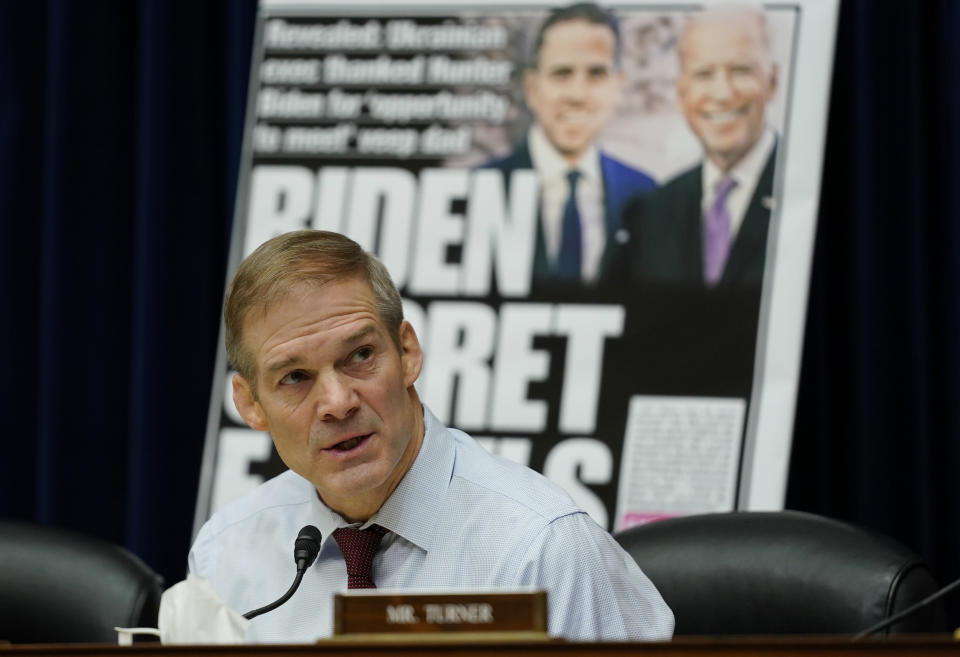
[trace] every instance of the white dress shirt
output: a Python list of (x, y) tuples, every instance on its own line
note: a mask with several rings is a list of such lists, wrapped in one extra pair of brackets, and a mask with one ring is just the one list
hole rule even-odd
[(701, 217), (705, 217), (708, 210), (714, 203), (718, 183), (724, 178), (731, 177), (736, 181), (736, 185), (729, 191), (726, 201), (726, 207), (730, 217), (730, 234), (731, 240), (735, 239), (747, 211), (760, 177), (762, 174), (775, 143), (775, 138), (771, 129), (765, 129), (762, 136), (739, 162), (733, 166), (729, 172), (724, 173), (710, 160), (706, 159), (702, 168), (702, 210)]
[(562, 234), (563, 211), (570, 192), (568, 173), (575, 168), (581, 174), (577, 184), (576, 202), (581, 221), (582, 235), (581, 281), (592, 282), (599, 276), (600, 265), (606, 242), (603, 178), (601, 172), (599, 150), (592, 144), (575, 165), (571, 165), (554, 147), (538, 125), (534, 125), (529, 131), (528, 142), (532, 161), (540, 182), (541, 190), (541, 221), (547, 254), (550, 262), (555, 263), (560, 250)]
[[(413, 465), (381, 509), (364, 526), (375, 523), (389, 529), (373, 562), (373, 578), (379, 588), (453, 589), (540, 588), (547, 590), (549, 634), (574, 639), (669, 639), (675, 618), (653, 585), (627, 553), (559, 488), (532, 470), (489, 454), (465, 433), (444, 427), (425, 407), (425, 439)], [(319, 560), (307, 571), (299, 589), (286, 604), (251, 621), (247, 631), (248, 642), (309, 642), (332, 635), (333, 593), (346, 590), (347, 576), (344, 560), (332, 533), (335, 528), (350, 524), (321, 502), (312, 484), (289, 470), (216, 513), (202, 528), (189, 555), (189, 572), (207, 578), (228, 606), (242, 613), (274, 601), (284, 593), (294, 579), (293, 543), (302, 525), (313, 524), (323, 533)]]

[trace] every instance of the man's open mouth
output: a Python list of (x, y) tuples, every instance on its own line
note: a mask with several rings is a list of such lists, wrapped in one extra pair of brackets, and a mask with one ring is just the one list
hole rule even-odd
[(345, 440), (330, 447), (329, 449), (337, 451), (348, 451), (359, 445), (371, 435), (369, 433), (364, 435), (358, 436)]
[(584, 123), (590, 121), (593, 117), (593, 113), (582, 110), (571, 110), (561, 113), (559, 117), (558, 117), (560, 121), (568, 123)]
[(747, 107), (745, 106), (736, 109), (724, 111), (712, 112), (702, 112), (702, 117), (708, 121), (715, 123), (724, 123), (736, 120), (747, 113)]

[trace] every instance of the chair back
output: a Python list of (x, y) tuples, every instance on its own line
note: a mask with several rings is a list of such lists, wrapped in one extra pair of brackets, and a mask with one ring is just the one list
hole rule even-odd
[(0, 519), (0, 640), (14, 643), (117, 642), (114, 626), (156, 626), (163, 579), (126, 549), (104, 541), (61, 529)]
[[(857, 633), (925, 598), (937, 589), (937, 583), (922, 558), (890, 538), (842, 522), (807, 513), (786, 511), (721, 513), (673, 518), (634, 527), (614, 535), (656, 586), (676, 616), (675, 635), (845, 634)], [(889, 633), (948, 631), (944, 607), (939, 601), (891, 627)]]

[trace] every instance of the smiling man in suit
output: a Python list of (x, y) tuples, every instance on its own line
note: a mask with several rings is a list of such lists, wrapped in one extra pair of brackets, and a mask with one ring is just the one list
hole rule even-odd
[(624, 217), (631, 228), (633, 254), (630, 265), (635, 280), (702, 285), (708, 287), (746, 285), (759, 286), (763, 276), (768, 229), (773, 206), (772, 193), (777, 138), (765, 121), (766, 107), (777, 87), (777, 68), (771, 57), (766, 21), (762, 11), (745, 8), (726, 8), (701, 11), (691, 16), (679, 40), (680, 74), (677, 84), (677, 98), (687, 121), (703, 147), (704, 162), (670, 180), (663, 188), (630, 204)]
[(592, 286), (609, 276), (623, 251), (626, 234), (621, 225), (623, 210), (631, 197), (656, 187), (651, 177), (601, 152), (594, 143), (611, 114), (624, 82), (620, 64), (620, 31), (614, 15), (591, 3), (580, 3), (554, 10), (542, 24), (535, 43), (533, 61), (524, 74), (524, 95), (536, 122), (510, 155), (484, 165), (502, 170), (508, 184), (510, 172), (521, 169), (536, 169), (540, 184), (541, 198), (533, 276), (534, 285), (546, 282)]

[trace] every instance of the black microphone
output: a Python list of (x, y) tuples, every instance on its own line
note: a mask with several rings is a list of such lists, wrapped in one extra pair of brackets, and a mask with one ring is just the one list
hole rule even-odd
[(913, 614), (933, 602), (949, 593), (960, 586), (960, 579), (958, 579), (911, 606), (896, 614), (888, 618), (881, 621), (853, 636), (853, 640), (858, 640), (863, 639), (879, 631), (883, 630)]
[(265, 606), (248, 612), (243, 615), (248, 620), (274, 609), (285, 603), (292, 596), (299, 586), (307, 568), (313, 564), (319, 554), (321, 539), (321, 533), (314, 525), (307, 525), (301, 529), (296, 539), (294, 549), (294, 559), (296, 563), (297, 571), (294, 582), (285, 594), (275, 601)]

